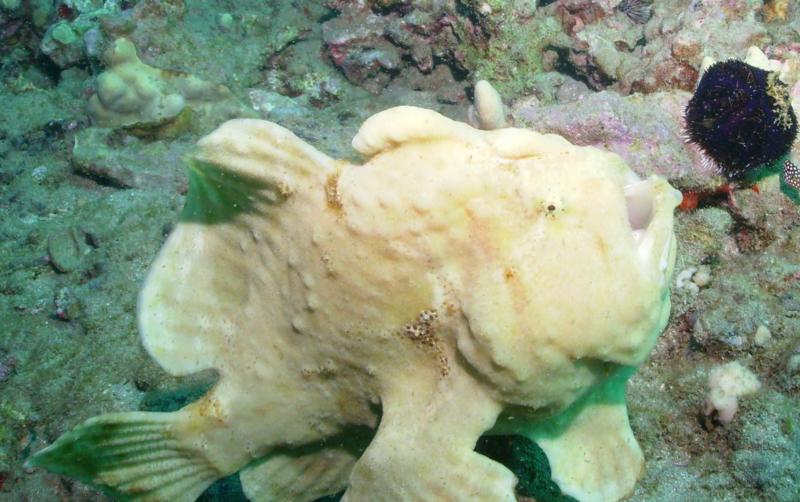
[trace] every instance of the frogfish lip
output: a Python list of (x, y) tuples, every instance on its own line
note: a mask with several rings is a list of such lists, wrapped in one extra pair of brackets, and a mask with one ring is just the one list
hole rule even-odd
[(680, 202), (682, 197), (680, 192), (671, 187), (664, 178), (653, 176), (641, 180), (636, 174), (631, 172), (627, 177), (623, 189), (626, 204), (628, 220), (642, 265), (658, 272), (662, 279), (670, 274), (674, 257), (673, 216), (674, 209)]
[(626, 206), (628, 215), (628, 220), (636, 240), (640, 240), (643, 234), (652, 220), (654, 212), (654, 197), (653, 188), (651, 180), (641, 180), (635, 173), (631, 173), (626, 180), (627, 182), (623, 189), (624, 190)]

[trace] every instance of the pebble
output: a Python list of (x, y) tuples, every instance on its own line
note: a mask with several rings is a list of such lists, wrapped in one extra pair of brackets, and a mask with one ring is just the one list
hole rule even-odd
[(218, 18), (218, 23), (220, 27), (223, 31), (229, 31), (233, 27), (234, 19), (230, 13), (226, 12), (220, 14)]
[(77, 40), (77, 36), (73, 29), (71, 28), (69, 24), (65, 22), (61, 22), (55, 26), (51, 33), (52, 38), (58, 42), (64, 45), (69, 45), (73, 43)]
[(729, 333), (721, 337), (720, 336), (720, 341), (732, 347), (739, 348), (745, 345), (746, 341), (746, 337), (744, 336), (733, 333)]
[(85, 233), (73, 227), (71, 227), (61, 229), (49, 236), (47, 248), (48, 255), (51, 265), (59, 272), (66, 273), (75, 270), (80, 264), (84, 256), (91, 250), (86, 242)]
[(700, 288), (706, 287), (710, 284), (711, 280), (711, 272), (710, 267), (705, 265), (701, 265), (693, 275), (692, 278), (692, 282)]
[(103, 41), (104, 41), (102, 32), (97, 28), (90, 28), (83, 36), (84, 45), (87, 56), (98, 58), (102, 55)]
[(685, 289), (689, 291), (693, 294), (699, 293), (699, 286), (691, 280), (697, 271), (696, 267), (690, 267), (685, 269), (678, 273), (675, 280), (675, 284), (677, 289)]
[(0, 350), (0, 382), (7, 380), (15, 371), (17, 364), (17, 360), (12, 356)]
[(87, 13), (92, 12), (98, 9), (99, 5), (97, 4), (102, 4), (104, 2), (99, 2), (96, 0), (71, 0), (72, 7), (76, 9), (81, 13)]
[(57, 319), (63, 321), (68, 322), (76, 318), (80, 315), (82, 309), (82, 305), (78, 298), (67, 288), (63, 287), (56, 292), (54, 299), (54, 307), (53, 316)]
[(677, 289), (683, 289), (688, 291), (692, 294), (696, 294), (699, 293), (700, 289), (709, 285), (711, 281), (711, 269), (706, 265), (702, 265), (698, 267), (689, 267), (683, 270), (676, 275), (675, 284)]
[(787, 368), (791, 374), (794, 374), (800, 372), (800, 354), (793, 354), (789, 359), (787, 363)]
[(754, 335), (754, 342), (756, 346), (762, 347), (766, 346), (772, 338), (771, 331), (764, 325), (759, 325)]
[(41, 165), (31, 170), (31, 176), (34, 182), (40, 184), (44, 182), (47, 178), (48, 173), (48, 169), (45, 165)]

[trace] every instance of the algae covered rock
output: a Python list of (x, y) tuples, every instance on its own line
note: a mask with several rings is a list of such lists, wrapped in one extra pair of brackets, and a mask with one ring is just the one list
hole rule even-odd
[[(57, 21), (48, 27), (42, 37), (40, 49), (54, 63), (61, 68), (79, 65), (87, 62), (88, 58), (93, 58), (99, 56), (97, 50), (103, 38), (99, 28), (102, 22), (112, 18), (120, 13), (118, 2), (90, 2), (86, 1), (59, 5), (60, 11)], [(53, 13), (54, 7), (53, 3), (40, 0), (31, 2), (31, 19), (36, 26), (42, 26)], [(75, 19), (71, 19), (72, 15), (76, 15)]]
[(165, 160), (167, 164), (178, 163), (180, 158), (191, 148), (191, 143), (178, 141), (149, 141), (126, 135), (122, 135), (109, 129), (94, 127), (90, 127), (76, 133), (71, 155), (71, 165), (74, 172), (91, 179), (101, 185), (122, 189), (135, 188), (164, 189), (175, 192), (186, 192), (186, 178), (182, 170), (165, 167)]
[(64, 273), (73, 271), (79, 267), (85, 255), (89, 253), (90, 247), (86, 242), (85, 233), (76, 227), (66, 227), (54, 232), (49, 236), (47, 244), (48, 258), (53, 267), (58, 271)]

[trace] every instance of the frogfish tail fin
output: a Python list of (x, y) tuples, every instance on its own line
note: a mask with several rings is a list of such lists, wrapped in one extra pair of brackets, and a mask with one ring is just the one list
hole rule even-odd
[(69, 476), (95, 486), (118, 500), (155, 502), (193, 502), (211, 484), (222, 476), (199, 450), (180, 442), (173, 433), (177, 417), (175, 413), (130, 412), (109, 414), (93, 417), (62, 436), (51, 445), (32, 456), (26, 463), (26, 467), (41, 467), (53, 472)]

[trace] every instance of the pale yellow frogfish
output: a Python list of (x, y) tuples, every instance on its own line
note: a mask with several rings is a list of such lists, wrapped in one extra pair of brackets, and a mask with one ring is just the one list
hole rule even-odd
[[(675, 258), (673, 211), (681, 196), (661, 177), (640, 178), (615, 154), (573, 145), (559, 136), (512, 128), (482, 131), (425, 109), (398, 106), (368, 118), (352, 142), (364, 160), (363, 165), (332, 159), (273, 122), (232, 119), (201, 140), (189, 164), (190, 187), (180, 220), (153, 264), (140, 295), (138, 316), (143, 346), (173, 376), (215, 368), (220, 379), (206, 395), (178, 411), (114, 413), (91, 418), (31, 458), (29, 463), (88, 482), (123, 500), (192, 502), (215, 480), (239, 472), (244, 492), (253, 501), (308, 501), (344, 490), (346, 502), (403, 501), (514, 501), (516, 478), (507, 468), (473, 450), (483, 434), (518, 434), (536, 441), (548, 458), (554, 483), (578, 501), (616, 501), (631, 493), (643, 467), (642, 453), (628, 423), (624, 384), (649, 353), (669, 316), (669, 285)], [(368, 431), (361, 447), (354, 431)]]

